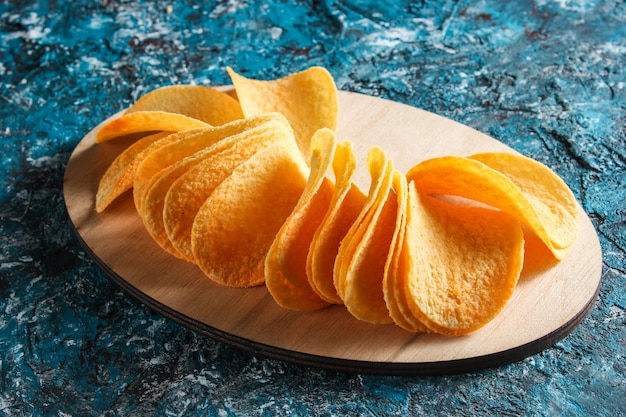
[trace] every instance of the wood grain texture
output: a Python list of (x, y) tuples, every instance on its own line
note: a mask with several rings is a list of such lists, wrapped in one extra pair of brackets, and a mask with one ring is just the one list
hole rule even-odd
[[(270, 357), (322, 368), (364, 373), (426, 375), (466, 372), (516, 361), (538, 352), (566, 336), (584, 317), (593, 306), (600, 284), (602, 256), (596, 233), (589, 219), (580, 207), (581, 233), (565, 259), (558, 263), (530, 263), (525, 267), (514, 295), (502, 313), (484, 328), (467, 336), (453, 337), (409, 333), (393, 325), (373, 325), (355, 320), (341, 305), (314, 312), (291, 312), (276, 305), (264, 286), (248, 289), (226, 288), (213, 283), (194, 265), (176, 259), (159, 248), (146, 232), (134, 208), (131, 193), (126, 193), (99, 216), (95, 211), (95, 195), (100, 178), (116, 155), (135, 139), (127, 138), (96, 145), (94, 140), (96, 128), (78, 144), (67, 165), (64, 183), (66, 204), (71, 220), (84, 247), (113, 281), (157, 311), (192, 329), (226, 343)], [(340, 103), (339, 140), (352, 140), (360, 168), (356, 179), (365, 190), (369, 186), (364, 157), (372, 146), (381, 146), (403, 173), (421, 160), (442, 155), (465, 155), (485, 151), (514, 151), (501, 143), (466, 126), (425, 111), (383, 99), (343, 91), (339, 93)]]

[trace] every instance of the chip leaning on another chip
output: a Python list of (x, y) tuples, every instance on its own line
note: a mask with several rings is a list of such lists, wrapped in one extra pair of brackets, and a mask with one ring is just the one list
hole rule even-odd
[(578, 209), (575, 197), (565, 182), (546, 166), (525, 156), (508, 153), (499, 153), (491, 152), (471, 155), (468, 158), (480, 161), (508, 177), (521, 191), (523, 195), (527, 198), (540, 217), (549, 237), (551, 247), (560, 250), (569, 248), (576, 239), (579, 231)]
[(351, 314), (361, 320), (373, 323), (391, 323), (392, 319), (389, 314), (384, 298), (383, 283), (387, 259), (390, 254), (392, 240), (397, 226), (398, 210), (398, 201), (392, 186), (394, 175), (394, 169), (391, 162), (379, 148), (373, 148), (370, 152), (369, 164), (378, 165), (372, 159), (380, 159), (384, 164), (384, 170), (371, 169), (372, 183), (381, 185), (373, 187), (372, 204), (356, 229), (352, 230), (353, 235), (348, 234), (347, 250), (342, 252), (345, 275), (339, 278), (340, 285), (343, 285), (343, 300), (346, 307)]
[(256, 80), (244, 77), (230, 68), (227, 69), (236, 91), (243, 112), (246, 117), (272, 112), (282, 113), (289, 121), (296, 135), (297, 142), (305, 161), (309, 163), (310, 153), (310, 141), (315, 132), (320, 129), (325, 128), (336, 130), (338, 121), (338, 103), (337, 90), (332, 75), (325, 69), (321, 67), (311, 67), (300, 72), (291, 74), (283, 78), (272, 80)]
[(406, 282), (411, 276), (412, 258), (409, 253), (420, 248), (415, 245), (421, 242), (410, 241), (406, 240), (407, 225), (415, 222), (415, 215), (409, 205), (412, 201), (409, 197), (409, 187), (405, 175), (395, 175), (393, 184), (398, 200), (398, 218), (396, 226), (396, 232), (393, 238), (383, 280), (384, 297), (390, 316), (398, 326), (408, 331), (416, 333), (433, 332), (420, 321), (411, 311), (407, 290), (408, 286)]
[(212, 126), (197, 119), (180, 114), (161, 111), (140, 111), (126, 114), (118, 118), (114, 119), (107, 123), (98, 130), (95, 140), (97, 144), (128, 135), (138, 133), (145, 133), (163, 131), (177, 132), (183, 130), (207, 127)]
[[(191, 246), (191, 232), (195, 217), (199, 209), (217, 186), (230, 175), (236, 167), (247, 160), (259, 151), (275, 142), (282, 140), (294, 140), (292, 129), (284, 124), (277, 121), (272, 121), (224, 139), (206, 150), (201, 152), (198, 158), (190, 157), (176, 164), (178, 178), (174, 178), (164, 197), (162, 216), (167, 236), (174, 246), (188, 261), (195, 262)], [(181, 165), (190, 165), (187, 169), (177, 170)], [(189, 160), (193, 160), (192, 164), (184, 164)]]
[(334, 285), (340, 298), (345, 301), (346, 285), (346, 280), (353, 257), (365, 233), (372, 214), (372, 210), (375, 210), (380, 193), (381, 187), (390, 187), (390, 176), (393, 168), (392, 163), (380, 148), (376, 147), (368, 151), (367, 162), (368, 170), (371, 178), (371, 182), (366, 199), (357, 217), (341, 242), (337, 256), (335, 260), (333, 274)]
[(172, 85), (158, 88), (140, 97), (131, 107), (126, 110), (125, 114), (141, 111), (159, 111), (180, 114), (206, 123), (213, 126), (218, 126), (244, 117), (240, 104), (236, 99), (225, 93), (209, 87), (194, 85)]
[(281, 114), (273, 113), (237, 120), (220, 126), (210, 127), (197, 131), (191, 131), (191, 135), (184, 132), (179, 132), (164, 139), (147, 148), (142, 156), (143, 160), (137, 170), (134, 183), (134, 201), (137, 209), (141, 216), (146, 192), (157, 177), (160, 172), (199, 151), (210, 147), (226, 138), (261, 125), (270, 121), (275, 121), (283, 123), (288, 126), (286, 119)]
[(295, 310), (314, 310), (326, 307), (330, 304), (319, 296), (311, 286), (307, 276), (307, 259), (312, 240), (319, 226), (327, 212), (333, 195), (334, 185), (326, 175), (332, 163), (336, 145), (335, 135), (330, 129), (320, 129), (314, 135), (311, 141), (311, 168), (307, 183), (297, 204), (278, 232), (266, 257), (265, 270), (266, 287), (276, 302), (283, 307)]
[(220, 184), (202, 206), (195, 218), (192, 230), (192, 248), (197, 264), (208, 277), (219, 284), (235, 287), (248, 287), (263, 284), (265, 280), (264, 272), (266, 255), (278, 231), (295, 206), (301, 195), (307, 182), (308, 169), (301, 156), (295, 141), (280, 141), (261, 150), (236, 168), (231, 175)]
[(521, 226), (515, 218), (499, 211), (480, 207), (461, 206), (447, 203), (419, 192), (416, 187), (410, 183), (408, 213), (405, 236), (405, 249), (402, 256), (405, 267), (403, 282), (406, 301), (411, 313), (431, 331), (448, 335), (461, 335), (477, 330), (493, 319), (504, 307), (512, 295), (522, 269), (524, 240)]
[(155, 134), (149, 135), (137, 140), (116, 157), (100, 180), (96, 196), (96, 212), (101, 213), (118, 197), (126, 191), (132, 188), (134, 180), (135, 172), (139, 163), (138, 155), (153, 143), (167, 136), (171, 132), (163, 132)]
[(345, 141), (337, 144), (333, 160), (333, 170), (335, 177), (335, 184), (333, 196), (326, 214), (312, 239), (307, 258), (307, 277), (312, 288), (323, 299), (330, 303), (339, 304), (343, 303), (335, 288), (333, 274), (334, 266), (341, 242), (344, 238), (360, 213), (367, 197), (360, 188), (352, 181), (356, 168), (356, 159), (350, 142)]
[[(485, 204), (503, 211), (515, 217), (537, 235), (552, 252), (557, 259), (561, 259), (565, 256), (567, 247), (574, 241), (578, 231), (578, 223), (575, 199), (563, 181), (557, 181), (547, 168), (543, 169), (541, 179), (532, 179), (534, 170), (539, 168), (538, 163), (530, 164), (526, 158), (509, 154), (500, 154), (494, 158), (508, 158), (501, 168), (506, 170), (512, 178), (478, 160), (481, 156), (477, 155), (473, 158), (450, 156), (429, 159), (411, 168), (406, 174), (409, 181), (414, 181), (417, 188), (421, 193), (457, 196)], [(482, 154), (482, 159), (491, 159), (487, 154)], [(557, 205), (548, 200), (557, 200)], [(516, 184), (522, 184), (522, 189)], [(561, 207), (556, 211), (555, 206)]]

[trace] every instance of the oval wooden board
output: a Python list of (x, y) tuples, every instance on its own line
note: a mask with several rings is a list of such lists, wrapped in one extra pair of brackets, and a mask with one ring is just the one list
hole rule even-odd
[[(594, 227), (580, 208), (581, 230), (579, 237), (563, 261), (551, 264), (527, 262), (515, 293), (503, 312), (485, 327), (467, 336), (459, 337), (409, 333), (394, 325), (373, 325), (355, 320), (341, 305), (314, 312), (293, 312), (278, 307), (263, 286), (250, 289), (226, 288), (213, 283), (195, 266), (168, 255), (151, 240), (135, 211), (130, 192), (123, 195), (101, 215), (94, 211), (94, 198), (99, 180), (115, 156), (134, 139), (126, 138), (96, 145), (93, 141), (97, 127), (78, 144), (67, 165), (64, 186), (67, 209), (78, 236), (90, 254), (114, 282), (158, 312), (196, 331), (228, 344), (262, 355), (295, 363), (341, 371), (382, 374), (427, 375), (467, 372), (520, 360), (548, 347), (568, 334), (580, 322), (593, 306), (599, 288), (602, 264), (601, 250)], [(365, 164), (366, 152), (373, 146), (381, 146), (403, 172), (421, 160), (442, 155), (466, 155), (482, 151), (513, 151), (501, 143), (473, 129), (429, 112), (383, 99), (341, 91), (338, 139), (352, 141), (359, 161), (360, 171), (358, 180), (366, 190), (369, 185)]]

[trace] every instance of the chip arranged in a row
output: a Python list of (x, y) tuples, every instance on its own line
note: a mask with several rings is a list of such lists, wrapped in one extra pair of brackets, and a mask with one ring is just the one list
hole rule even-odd
[(317, 310), (341, 303), (356, 319), (379, 324), (394, 323), (407, 331), (462, 335), (483, 327), (501, 312), (514, 293), (525, 259), (525, 246), (540, 244), (559, 261), (578, 237), (578, 204), (566, 184), (547, 167), (531, 159), (511, 153), (483, 153), (467, 156), (449, 156), (424, 160), (402, 174), (380, 147), (371, 148), (366, 162), (371, 182), (366, 193), (352, 180), (358, 165), (350, 141), (340, 142), (336, 136), (338, 105), (335, 83), (325, 68), (313, 67), (277, 80), (263, 81), (246, 78), (228, 68), (237, 96), (202, 86), (168, 86), (144, 95), (120, 117), (107, 123), (97, 132), (97, 143), (142, 131), (145, 135), (120, 154), (102, 178), (96, 197), (96, 211), (103, 212), (116, 198), (132, 188), (134, 204), (148, 233), (163, 250), (181, 259), (196, 264), (211, 280), (222, 285), (241, 288), (265, 284), (269, 293), (280, 306), (294, 310)]

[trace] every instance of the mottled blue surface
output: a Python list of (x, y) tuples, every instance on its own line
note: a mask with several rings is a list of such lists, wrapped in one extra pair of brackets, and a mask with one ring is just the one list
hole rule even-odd
[[(169, 1), (4, 0), (0, 2), (0, 320), (0, 415), (118, 416), (354, 415), (437, 415), (626, 416), (626, 117), (626, 7), (623, 1), (542, 0), (502, 1), (264, 1)], [(329, 68), (340, 88), (389, 98), (439, 113), (475, 128), (550, 166), (565, 179), (597, 227), (604, 255), (603, 279), (598, 302), (579, 327), (551, 348), (518, 363), (465, 375), (421, 378), (356, 375), (316, 370), (257, 357), (201, 336), (150, 311), (111, 283), (87, 256), (71, 232), (63, 201), (62, 178), (71, 150), (91, 127), (157, 86), (182, 83), (221, 84), (229, 82), (224, 69), (227, 64), (255, 78), (274, 78), (318, 64)]]

